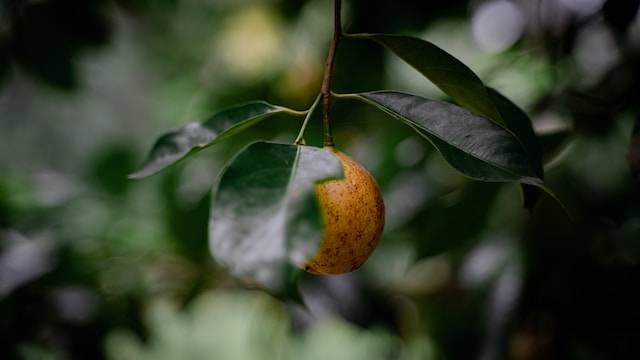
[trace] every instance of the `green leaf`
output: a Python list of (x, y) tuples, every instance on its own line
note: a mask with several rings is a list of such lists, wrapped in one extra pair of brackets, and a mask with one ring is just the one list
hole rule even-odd
[[(506, 127), (513, 132), (523, 145), (533, 169), (539, 178), (544, 179), (544, 172), (541, 147), (537, 137), (534, 132), (531, 120), (525, 112), (503, 95), (494, 89), (488, 87), (487, 89), (493, 101), (505, 122)], [(540, 189), (523, 184), (522, 191), (524, 206), (528, 209), (532, 209), (540, 195)]]
[(139, 170), (129, 175), (130, 179), (140, 179), (152, 175), (197, 151), (226, 139), (273, 115), (285, 113), (298, 116), (306, 113), (274, 105), (261, 101), (255, 101), (242, 104), (226, 109), (214, 115), (204, 122), (192, 122), (179, 129), (166, 134), (160, 137), (153, 146), (147, 158)]
[(542, 178), (544, 174), (542, 158), (542, 153), (540, 143), (535, 133), (529, 116), (513, 102), (493, 88), (487, 87), (490, 96), (504, 120), (506, 127), (513, 132), (520, 141), (528, 155), (536, 175)]
[(528, 156), (522, 145), (511, 132), (489, 120), (450, 103), (436, 101), (409, 94), (389, 91), (380, 91), (360, 94), (338, 95), (338, 97), (357, 99), (369, 104), (404, 122), (430, 141), (434, 146), (453, 167), (462, 173), (474, 179), (484, 181), (510, 182), (514, 181), (543, 187), (543, 181), (532, 169)]
[(418, 38), (400, 35), (374, 34), (353, 34), (348, 36), (357, 39), (366, 39), (373, 40), (382, 45), (394, 53), (425, 76), (458, 104), (480, 115), (488, 118), (500, 124), (504, 123), (481, 80), (470, 68), (450, 54), (432, 43)]
[(261, 284), (271, 289), (283, 290), (293, 267), (301, 267), (307, 259), (315, 253), (323, 235), (323, 222), (315, 194), (315, 185), (322, 181), (343, 177), (342, 166), (338, 158), (330, 152), (321, 148), (264, 142), (256, 142), (247, 147), (230, 163), (221, 176), (217, 190), (214, 195), (209, 227), (209, 241), (214, 256), (219, 262), (228, 266), (233, 274)]

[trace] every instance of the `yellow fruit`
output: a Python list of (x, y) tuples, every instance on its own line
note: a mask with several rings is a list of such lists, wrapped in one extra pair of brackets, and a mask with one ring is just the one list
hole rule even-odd
[(344, 172), (344, 178), (339, 180), (333, 180), (321, 183), (316, 188), (316, 192), (320, 205), (325, 225), (324, 234), (317, 253), (305, 263), (305, 271), (316, 274), (339, 274), (354, 271), (364, 263), (378, 244), (384, 225), (384, 207), (383, 198), (375, 180), (364, 167), (343, 153), (332, 147), (326, 147), (340, 159)]

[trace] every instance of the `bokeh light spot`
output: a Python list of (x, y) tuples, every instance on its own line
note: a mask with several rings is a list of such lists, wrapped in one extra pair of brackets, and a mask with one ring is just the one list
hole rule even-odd
[(525, 19), (521, 10), (517, 5), (510, 1), (502, 0), (498, 0), (485, 3), (479, 6), (475, 12), (472, 19), (472, 30), (474, 39), (478, 46), (486, 51), (493, 52), (499, 52), (508, 48), (518, 41), (524, 31)]

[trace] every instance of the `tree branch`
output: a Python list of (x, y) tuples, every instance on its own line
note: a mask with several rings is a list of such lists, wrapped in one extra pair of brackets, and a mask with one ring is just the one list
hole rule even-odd
[(342, 36), (341, 13), (341, 0), (335, 0), (334, 5), (334, 34), (331, 43), (328, 56), (325, 65), (325, 71), (321, 91), (323, 102), (323, 118), (324, 140), (324, 146), (334, 146), (330, 120), (331, 90), (331, 83), (335, 59), (338, 45)]

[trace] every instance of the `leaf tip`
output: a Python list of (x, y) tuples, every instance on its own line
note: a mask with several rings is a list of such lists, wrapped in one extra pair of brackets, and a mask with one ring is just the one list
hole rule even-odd
[(156, 173), (157, 171), (150, 170), (147, 166), (144, 166), (133, 172), (128, 174), (127, 177), (128, 180), (140, 180), (150, 176)]
[(546, 193), (549, 197), (553, 199), (556, 204), (561, 208), (570, 221), (575, 221), (574, 217), (566, 206), (555, 193), (555, 192), (548, 187), (546, 185), (541, 179), (535, 177), (536, 181), (523, 181), (523, 183), (529, 184), (537, 187)]

